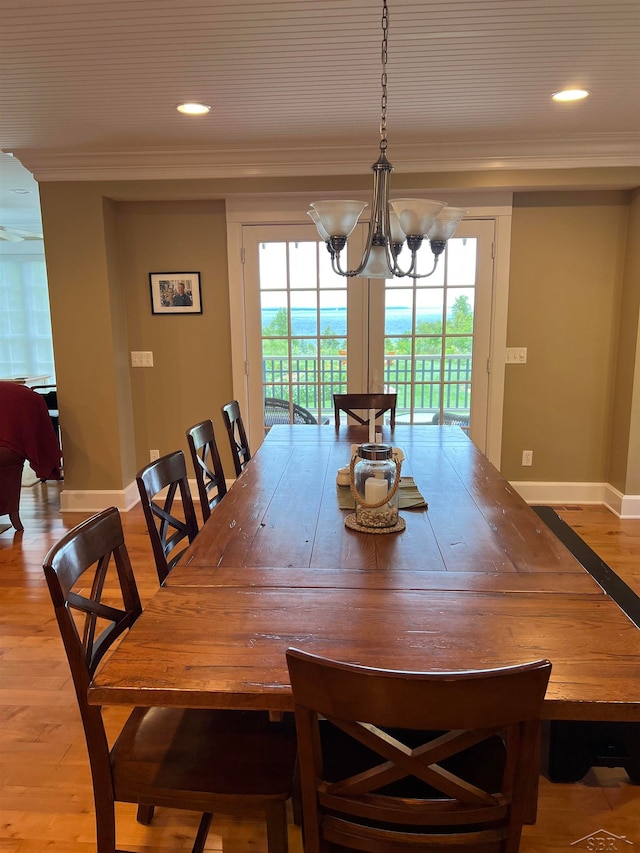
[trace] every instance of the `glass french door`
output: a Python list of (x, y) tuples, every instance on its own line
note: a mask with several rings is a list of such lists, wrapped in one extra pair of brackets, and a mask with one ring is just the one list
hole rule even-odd
[[(450, 241), (434, 276), (416, 281), (405, 278), (385, 280), (346, 279), (332, 272), (329, 254), (313, 226), (244, 226), (243, 233), (249, 423), (252, 446), (257, 446), (272, 424), (287, 422), (328, 424), (333, 422), (333, 394), (346, 391), (394, 391), (398, 393), (397, 422), (426, 424), (459, 423), (482, 449), (486, 432), (487, 378), (490, 327), (493, 224), (492, 220), (464, 221)], [(348, 242), (359, 259), (364, 232)]]
[[(399, 278), (372, 282), (371, 286), (379, 290), (371, 297), (370, 389), (398, 393), (397, 421), (418, 424), (452, 424), (461, 426), (483, 451), (486, 439), (490, 342), (494, 223), (490, 220), (467, 220), (460, 224), (455, 236), (450, 239), (433, 275), (421, 279)], [(432, 263), (428, 252), (419, 259), (425, 272), (431, 270)]]

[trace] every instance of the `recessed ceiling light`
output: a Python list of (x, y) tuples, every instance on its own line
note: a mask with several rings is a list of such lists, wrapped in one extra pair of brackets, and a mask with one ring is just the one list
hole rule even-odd
[(22, 195), (31, 194), (32, 191), (24, 188), (13, 188), (9, 191), (15, 194)]
[(203, 115), (209, 113), (212, 108), (208, 105), (192, 102), (184, 103), (177, 106), (177, 110), (181, 113), (189, 115)]
[(589, 96), (589, 91), (584, 89), (568, 89), (556, 92), (552, 96), (552, 100), (559, 102), (568, 102), (581, 100)]

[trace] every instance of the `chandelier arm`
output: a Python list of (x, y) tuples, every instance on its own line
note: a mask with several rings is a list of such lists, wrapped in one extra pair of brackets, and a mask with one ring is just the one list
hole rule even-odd
[(422, 279), (431, 276), (435, 272), (438, 265), (439, 256), (434, 256), (434, 261), (432, 269), (429, 272), (420, 274), (414, 272), (410, 273), (411, 278), (416, 279)]
[(340, 265), (340, 252), (333, 252), (331, 256), (332, 268), (335, 273), (344, 277), (349, 277), (355, 275), (354, 271), (343, 270)]
[(384, 235), (389, 233), (389, 215), (388, 211), (389, 191), (389, 175), (393, 168), (392, 164), (388, 161), (382, 149), (380, 157), (371, 167), (374, 175), (373, 202), (366, 243), (360, 263), (356, 269), (345, 271), (340, 267), (338, 256), (337, 262), (333, 264), (334, 271), (343, 276), (350, 277), (358, 277), (367, 266), (373, 245), (385, 245), (387, 256), (390, 262), (390, 252), (388, 241), (384, 239)]
[(434, 255), (434, 261), (432, 269), (426, 273), (419, 273), (415, 272), (417, 260), (417, 250), (412, 252), (412, 261), (408, 270), (403, 270), (399, 267), (395, 258), (394, 259), (394, 263), (390, 265), (393, 272), (396, 277), (409, 277), (413, 279), (422, 279), (433, 275), (437, 268), (440, 255)]

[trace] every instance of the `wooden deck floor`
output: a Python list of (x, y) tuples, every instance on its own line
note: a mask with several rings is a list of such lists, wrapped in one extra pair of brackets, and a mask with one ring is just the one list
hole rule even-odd
[[(95, 850), (95, 831), (90, 778), (83, 736), (73, 690), (41, 568), (42, 558), (50, 546), (85, 516), (59, 513), (59, 486), (51, 483), (24, 489), (21, 512), (26, 531), (20, 537), (11, 528), (0, 534), (0, 853), (88, 853)], [(578, 784), (553, 784), (541, 778), (538, 823), (525, 829), (521, 853), (546, 853), (575, 850), (630, 851), (640, 848), (640, 787), (630, 784), (623, 769), (594, 769)], [(640, 594), (640, 521), (621, 521), (604, 508), (569, 506), (555, 509), (632, 588)], [(139, 853), (182, 853), (190, 850), (199, 815), (159, 809), (151, 827), (136, 824), (134, 807), (124, 805), (118, 809), (119, 847)], [(210, 833), (207, 850), (229, 853), (259, 853), (267, 848), (261, 822), (219, 819)], [(144, 604), (156, 589), (157, 579), (140, 507), (123, 516), (126, 538)], [(299, 829), (290, 826), (290, 853), (302, 853)], [(122, 717), (122, 710), (107, 711), (109, 727), (116, 731)], [(610, 834), (606, 840), (574, 843), (601, 830)]]

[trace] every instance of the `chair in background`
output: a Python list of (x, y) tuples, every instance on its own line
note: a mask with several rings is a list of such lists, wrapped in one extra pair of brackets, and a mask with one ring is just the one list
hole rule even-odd
[(59, 411), (58, 406), (57, 389), (56, 385), (44, 385), (40, 386), (32, 386), (31, 389), (42, 396), (46, 404), (55, 434), (58, 436), (59, 442), (61, 445), (60, 436)]
[(470, 418), (469, 412), (458, 412), (445, 410), (440, 421), (440, 412), (436, 412), (433, 416), (432, 421), (432, 425), (438, 425), (441, 423), (444, 425), (456, 425), (465, 428), (469, 428)]
[[(188, 546), (195, 538), (198, 533), (198, 525), (192, 498), (188, 483), (185, 457), (183, 451), (175, 451), (150, 463), (138, 472), (136, 479), (153, 551), (160, 584), (164, 582), (169, 572), (176, 564)], [(179, 492), (181, 503), (181, 515), (176, 515), (174, 506)], [(176, 551), (177, 546), (181, 543), (185, 546)], [(166, 488), (166, 494), (160, 495)]]
[(360, 424), (369, 425), (369, 410), (375, 409), (375, 416), (376, 420), (389, 410), (390, 414), (390, 426), (393, 431), (395, 424), (397, 397), (397, 393), (379, 394), (370, 393), (356, 394), (346, 393), (348, 394), (334, 394), (335, 425), (337, 429), (340, 425), (340, 411), (344, 411), (348, 415), (355, 419)]
[(209, 419), (201, 422), (193, 426), (186, 431), (187, 440), (192, 459), (202, 511), (203, 522), (209, 518), (212, 510), (227, 493), (226, 483), (214, 432), (213, 422)]
[(19, 531), (24, 529), (19, 515), (22, 473), (25, 460), (29, 462), (39, 480), (60, 479), (60, 448), (45, 403), (40, 395), (27, 386), (9, 381), (0, 381), (0, 516), (8, 514), (12, 525)]
[[(310, 411), (296, 403), (291, 404), (291, 411), (289, 400), (278, 398), (265, 398), (264, 403), (264, 423), (265, 427), (270, 427), (276, 424), (308, 424), (317, 425), (318, 422), (316, 418)], [(329, 420), (325, 419), (322, 424), (328, 424)]]
[(123, 633), (129, 630), (143, 611), (125, 543), (119, 513), (112, 507), (79, 524), (48, 552), (44, 562), (44, 570), (72, 676), (82, 719), (93, 781), (98, 853), (116, 853), (115, 802), (137, 803), (139, 820), (150, 822), (155, 805), (203, 812), (192, 853), (203, 852), (213, 812), (262, 811), (267, 815), (269, 853), (287, 853), (286, 802), (290, 794), (295, 757), (295, 735), (292, 727), (271, 725), (267, 713), (160, 708), (134, 708), (110, 750), (100, 707), (88, 705), (87, 690), (101, 660)]
[(294, 699), (301, 782), (305, 853), (352, 849), (371, 851), (430, 850), (482, 851), (486, 853), (517, 853), (523, 822), (534, 813), (538, 777), (540, 715), (551, 668), (548, 660), (485, 671), (426, 673), (392, 672), (332, 661), (289, 648), (287, 658)]
[(234, 400), (222, 407), (221, 410), (228, 436), (235, 469), (236, 476), (240, 475), (251, 458), (251, 454), (238, 402)]
[(62, 453), (62, 441), (60, 427), (59, 411), (58, 407), (57, 388), (55, 385), (43, 385), (41, 386), (31, 386), (31, 390), (36, 392), (44, 399), (55, 434), (57, 438), (59, 448)]

